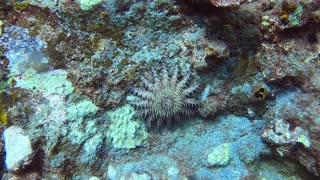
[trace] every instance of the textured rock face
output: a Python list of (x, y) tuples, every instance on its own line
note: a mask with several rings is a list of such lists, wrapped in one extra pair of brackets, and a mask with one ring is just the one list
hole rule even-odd
[(219, 113), (219, 112), (223, 112), (226, 108), (226, 97), (220, 94), (216, 94), (218, 95), (213, 95), (206, 98), (207, 99), (202, 100), (200, 104), (199, 111), (200, 115), (205, 118), (213, 117)]
[[(272, 144), (276, 152), (281, 156), (287, 156), (297, 160), (311, 172), (319, 177), (320, 173), (319, 155), (320, 151), (319, 141), (320, 123), (319, 99), (318, 95), (320, 91), (318, 82), (319, 74), (319, 44), (318, 33), (310, 32), (295, 32), (289, 35), (280, 33), (274, 30), (272, 36), (277, 38), (276, 42), (272, 43), (263, 43), (258, 50), (256, 58), (260, 70), (265, 80), (280, 87), (290, 87), (293, 89), (289, 92), (284, 88), (281, 93), (276, 94), (275, 106), (270, 107), (268, 111), (265, 115), (265, 119), (270, 120), (268, 125), (262, 133), (263, 138)], [(306, 16), (296, 14), (299, 21), (295, 26), (298, 27), (304, 26)], [(268, 24), (269, 17), (263, 16), (263, 23)], [(283, 30), (292, 28), (289, 21)], [(303, 13), (307, 14), (308, 2), (304, 7)], [(294, 33), (300, 34), (300, 38), (296, 38)], [(314, 8), (317, 9), (319, 5), (315, 5)], [(275, 24), (273, 28), (280, 26)], [(293, 11), (290, 16), (294, 15)], [(275, 20), (275, 16), (274, 18), (270, 20)]]
[(282, 32), (285, 32), (290, 29), (296, 28), (300, 28), (310, 23), (314, 25), (314, 23), (319, 23), (319, 12), (320, 4), (318, 0), (311, 1), (309, 0), (302, 0), (298, 1), (294, 0), (285, 0), (281, 1), (274, 2), (270, 1), (269, 2), (265, 1), (264, 3), (269, 4), (270, 9), (263, 13), (264, 15), (261, 19), (261, 29), (264, 35), (264, 38), (270, 40), (274, 42), (278, 42)]
[[(297, 160), (311, 172), (319, 177), (320, 173), (320, 164), (319, 153), (320, 155), (319, 126), (320, 122), (319, 95), (319, 81), (320, 73), (318, 70), (320, 66), (319, 61), (320, 44), (319, 39), (319, 10), (320, 6), (319, 1), (306, 1), (284, 0), (270, 5), (270, 9), (265, 11), (261, 17), (261, 30), (266, 41), (260, 46), (256, 55), (257, 64), (264, 78), (267, 82), (277, 86), (279, 92), (275, 93), (275, 106), (270, 107), (264, 116), (269, 122), (266, 128), (262, 131), (262, 135), (266, 140), (272, 144), (277, 154), (281, 156), (286, 156)], [(290, 91), (287, 90), (290, 86)], [(316, 29), (315, 31), (310, 29)]]
[(285, 43), (284, 43), (280, 47), (276, 45), (270, 44), (262, 44), (257, 55), (258, 64), (262, 73), (264, 77), (267, 81), (280, 81), (285, 78), (291, 78), (296, 81), (304, 81), (311, 73), (313, 71), (316, 59), (313, 55), (313, 52), (306, 49), (299, 49), (299, 47), (289, 47), (295, 49), (285, 49), (287, 50), (281, 49), (289, 46)]
[(314, 94), (307, 94), (300, 92), (291, 92), (289, 93), (279, 95), (275, 106), (268, 111), (265, 119), (273, 118), (278, 120), (272, 120), (262, 133), (263, 137), (272, 144), (273, 144), (278, 154), (282, 156), (287, 156), (296, 159), (310, 171), (316, 175), (320, 175), (320, 160), (319, 156), (320, 152), (320, 142), (319, 138), (320, 124), (320, 110), (319, 103), (320, 99)]
[[(279, 119), (277, 119), (272, 126), (264, 130), (262, 136), (266, 139), (273, 144), (281, 145), (285, 147), (286, 147), (286, 145), (292, 146), (296, 146), (298, 144), (296, 143), (301, 143), (306, 148), (310, 148), (311, 145), (308, 134), (305, 130), (300, 127), (293, 127), (287, 122), (283, 120)], [(277, 152), (281, 155), (283, 155), (287, 152), (282, 152), (289, 149), (288, 148), (284, 149), (278, 147)]]
[(4, 139), (6, 155), (5, 160), (6, 166), (9, 171), (15, 171), (19, 170), (30, 163), (31, 161), (32, 156), (33, 152), (32, 151), (31, 142), (28, 136), (26, 136), (22, 128), (16, 126), (12, 126), (4, 131)]

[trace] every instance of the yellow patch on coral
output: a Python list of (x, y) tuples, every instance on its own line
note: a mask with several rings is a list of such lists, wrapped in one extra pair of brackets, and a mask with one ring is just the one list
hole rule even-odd
[(21, 1), (23, 2), (16, 1), (13, 5), (16, 10), (23, 10), (29, 5), (29, 1), (27, 0), (25, 1)]
[(7, 125), (8, 124), (7, 113), (6, 115), (4, 104), (3, 105), (1, 98), (0, 101), (0, 125)]
[(0, 19), (0, 37), (2, 34), (2, 29), (3, 23)]

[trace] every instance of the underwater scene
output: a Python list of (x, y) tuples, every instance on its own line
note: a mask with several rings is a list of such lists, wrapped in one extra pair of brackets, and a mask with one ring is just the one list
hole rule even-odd
[(0, 0), (0, 176), (2, 180), (315, 180), (320, 179), (320, 0)]

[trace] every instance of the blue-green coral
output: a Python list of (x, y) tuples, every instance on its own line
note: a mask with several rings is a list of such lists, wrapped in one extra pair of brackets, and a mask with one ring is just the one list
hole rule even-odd
[(104, 0), (80, 0), (80, 8), (83, 10), (89, 10), (94, 6), (99, 4)]
[(300, 23), (300, 18), (302, 15), (304, 9), (302, 5), (299, 5), (295, 11), (289, 15), (289, 23), (293, 26), (298, 26)]

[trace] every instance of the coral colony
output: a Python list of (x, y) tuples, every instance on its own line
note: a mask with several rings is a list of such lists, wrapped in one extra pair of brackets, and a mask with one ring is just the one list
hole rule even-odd
[(0, 0), (0, 137), (0, 177), (4, 180), (22, 179), (119, 180), (167, 180), (192, 179), (196, 180), (211, 179), (226, 180), (261, 179), (308, 179), (319, 179), (320, 171), (320, 0), (74, 0)]

